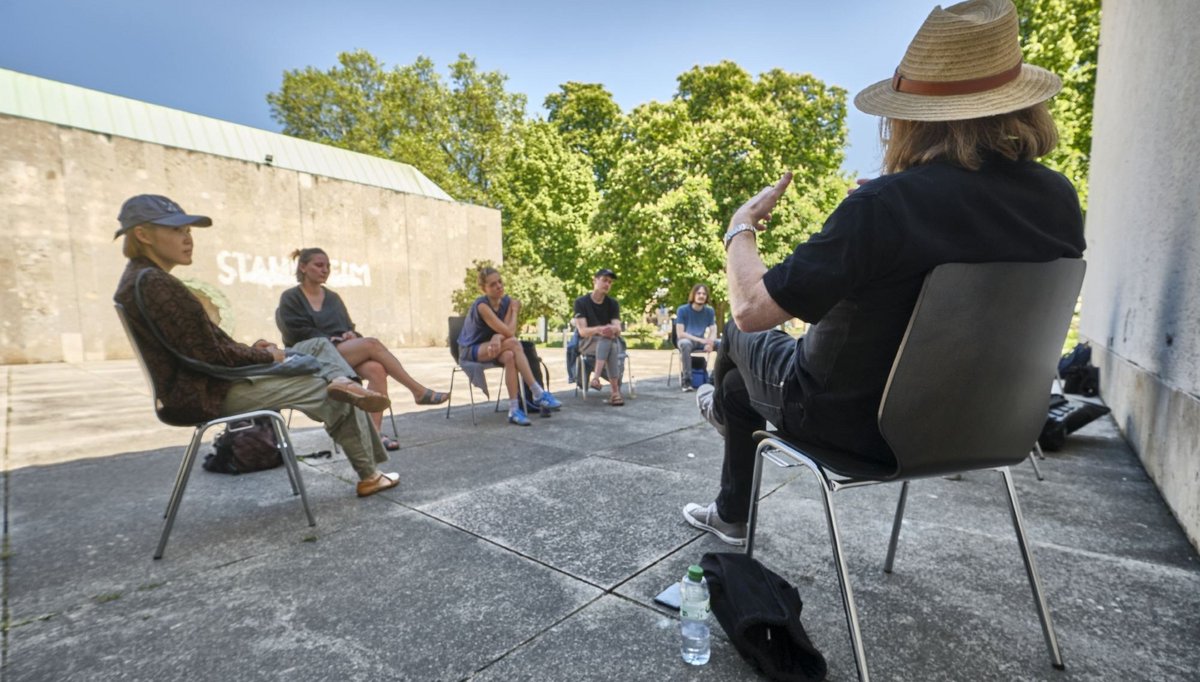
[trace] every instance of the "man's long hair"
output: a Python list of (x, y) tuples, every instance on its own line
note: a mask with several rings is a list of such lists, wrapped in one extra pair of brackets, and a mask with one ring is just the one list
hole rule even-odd
[(883, 118), (879, 124), (884, 151), (883, 165), (885, 173), (893, 173), (934, 161), (942, 161), (971, 170), (978, 170), (986, 157), (996, 155), (1012, 161), (1035, 159), (1048, 153), (1056, 146), (1058, 139), (1057, 128), (1044, 102), (1030, 107), (1001, 115), (954, 121), (915, 121)]

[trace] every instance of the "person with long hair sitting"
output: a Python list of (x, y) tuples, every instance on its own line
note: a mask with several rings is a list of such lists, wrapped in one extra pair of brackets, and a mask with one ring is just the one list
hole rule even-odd
[[(345, 305), (338, 294), (324, 286), (330, 274), (330, 259), (323, 249), (314, 247), (294, 250), (291, 257), (297, 261), (296, 276), (298, 286), (285, 290), (280, 297), (277, 319), (286, 346), (310, 338), (328, 338), (370, 389), (387, 396), (387, 377), (395, 379), (411, 392), (417, 405), (436, 405), (448, 400), (449, 394), (427, 388), (408, 373), (399, 360), (380, 340), (358, 333)], [(387, 450), (395, 450), (400, 447), (394, 439), (383, 435), (382, 442)], [(371, 412), (371, 418), (378, 431), (381, 424), (382, 412)]]
[(164, 196), (143, 194), (127, 199), (120, 212), (117, 236), (125, 238), (121, 249), (128, 262), (113, 299), (123, 307), (133, 337), (143, 357), (158, 400), (158, 417), (169, 424), (193, 424), (253, 410), (295, 408), (321, 423), (343, 450), (359, 478), (357, 496), (365, 497), (398, 485), (399, 474), (379, 472), (377, 465), (388, 458), (365, 411), (380, 411), (389, 405), (389, 399), (353, 381), (353, 370), (325, 337), (299, 342), (293, 350), (316, 358), (317, 368), (298, 374), (271, 373), (294, 359), (273, 343), (260, 339), (250, 346), (235, 341), (209, 319), (202, 304), (171, 271), (192, 263), (192, 227), (210, 227), (213, 221), (206, 216), (187, 214), (179, 205)]
[(494, 267), (484, 267), (479, 270), (477, 281), (482, 294), (472, 302), (458, 340), (460, 351), (460, 361), (481, 363), (496, 362), (504, 366), (506, 386), (510, 401), (508, 420), (512, 424), (527, 426), (532, 425), (520, 404), (518, 393), (518, 373), (530, 389), (536, 408), (561, 409), (561, 403), (536, 380), (517, 334), (520, 303), (506, 294), (502, 277)]

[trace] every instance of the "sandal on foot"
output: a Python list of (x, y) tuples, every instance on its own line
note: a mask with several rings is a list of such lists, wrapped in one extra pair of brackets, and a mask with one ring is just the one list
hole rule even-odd
[(449, 398), (449, 393), (438, 392), (427, 388), (422, 395), (422, 396), (415, 401), (417, 405), (436, 405), (446, 402)]
[(359, 497), (366, 497), (390, 488), (397, 486), (399, 482), (399, 474), (395, 473), (388, 473), (378, 472), (375, 476), (369, 479), (358, 482), (356, 491)]
[(614, 394), (610, 396), (608, 403), (612, 406), (624, 406), (625, 402), (622, 396), (618, 394)]
[(398, 441), (394, 439), (387, 436), (381, 436), (381, 441), (383, 446), (385, 450), (390, 451), (396, 451), (400, 449), (400, 445)]
[(381, 412), (390, 406), (390, 400), (387, 396), (368, 389), (348, 379), (340, 378), (330, 383), (327, 387), (327, 394), (330, 399), (341, 402), (348, 403), (366, 412)]
[(589, 385), (590, 390), (600, 391), (602, 387), (600, 381), (598, 377), (593, 377)]

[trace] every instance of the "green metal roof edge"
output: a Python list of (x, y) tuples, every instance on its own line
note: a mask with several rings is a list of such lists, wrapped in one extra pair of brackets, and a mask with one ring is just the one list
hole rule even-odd
[(413, 166), (251, 127), (0, 68), (0, 114), (40, 121), (256, 163), (449, 201), (453, 198)]

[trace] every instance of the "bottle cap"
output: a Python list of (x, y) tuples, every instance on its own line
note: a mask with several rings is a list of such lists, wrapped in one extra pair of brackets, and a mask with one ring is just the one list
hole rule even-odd
[(701, 581), (704, 577), (703, 569), (698, 565), (692, 565), (688, 567), (687, 577), (696, 582)]

